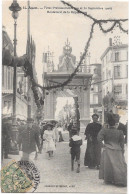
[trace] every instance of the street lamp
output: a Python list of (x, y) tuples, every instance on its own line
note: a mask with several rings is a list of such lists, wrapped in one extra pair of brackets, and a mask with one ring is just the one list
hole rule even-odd
[[(13, 135), (13, 139), (15, 142), (17, 138), (17, 134), (16, 119), (16, 102), (17, 86), (17, 64), (14, 64), (14, 68), (13, 83), (13, 116), (12, 129)], [(16, 57), (16, 48), (17, 42), (16, 35), (17, 19), (19, 14), (18, 13), (21, 9), (21, 8), (17, 2), (17, 0), (13, 0), (13, 2), (9, 8), (10, 11), (12, 11), (12, 16), (14, 20), (14, 41), (13, 39), (14, 43), (14, 57)]]

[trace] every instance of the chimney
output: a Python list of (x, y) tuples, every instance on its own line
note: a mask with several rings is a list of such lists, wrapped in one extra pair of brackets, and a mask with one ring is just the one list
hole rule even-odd
[(112, 44), (112, 38), (109, 38), (109, 45), (111, 48)]

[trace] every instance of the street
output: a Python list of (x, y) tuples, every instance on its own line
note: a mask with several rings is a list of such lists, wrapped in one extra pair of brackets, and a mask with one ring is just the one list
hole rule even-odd
[[(86, 141), (83, 141), (83, 145), (81, 147), (81, 169), (80, 173), (76, 173), (76, 161), (75, 164), (75, 170), (71, 171), (70, 150), (68, 143), (68, 133), (63, 133), (63, 137), (65, 141), (57, 143), (56, 150), (54, 154), (54, 157), (50, 160), (49, 160), (44, 148), (42, 154), (39, 154), (37, 160), (33, 160), (37, 168), (39, 169), (41, 178), (37, 190), (34, 192), (93, 192), (106, 193), (104, 192), (111, 193), (125, 193), (127, 192), (127, 188), (123, 187), (119, 187), (112, 185), (107, 185), (103, 183), (103, 180), (99, 180), (98, 175), (99, 171), (98, 170), (90, 169), (86, 167), (83, 165), (84, 157), (86, 146)], [(16, 160), (20, 160), (20, 156), (22, 152), (21, 151), (19, 156), (14, 156), (10, 155), (11, 158)], [(3, 164), (4, 165), (11, 161), (11, 160), (4, 159)], [(34, 159), (34, 155), (32, 154), (30, 159)], [(127, 159), (127, 151), (126, 149), (125, 156)]]

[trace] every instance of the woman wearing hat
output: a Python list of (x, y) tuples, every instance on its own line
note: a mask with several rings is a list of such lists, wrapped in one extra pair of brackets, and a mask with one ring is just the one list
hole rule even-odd
[(53, 126), (50, 122), (46, 124), (46, 130), (44, 132), (44, 137), (46, 145), (46, 151), (48, 154), (48, 159), (52, 159), (51, 158), (53, 155), (53, 151), (55, 151), (55, 146), (54, 137), (54, 133), (52, 129), (53, 129)]
[(85, 131), (86, 138), (87, 142), (87, 146), (85, 154), (84, 163), (84, 165), (90, 167), (88, 168), (92, 169), (96, 167), (98, 169), (99, 169), (101, 153), (101, 148), (97, 139), (97, 136), (102, 127), (100, 123), (98, 123), (98, 118), (100, 117), (96, 114), (93, 114), (92, 117), (93, 122), (88, 124)]
[(124, 136), (123, 131), (117, 129), (115, 125), (115, 119), (114, 115), (109, 114), (107, 118), (107, 120), (109, 127), (101, 130), (98, 135), (98, 140), (103, 149), (102, 155), (101, 157), (101, 161), (99, 173), (99, 177), (100, 179), (104, 179), (104, 182), (108, 184), (112, 184), (122, 186), (127, 186), (127, 165), (125, 161), (124, 154)]

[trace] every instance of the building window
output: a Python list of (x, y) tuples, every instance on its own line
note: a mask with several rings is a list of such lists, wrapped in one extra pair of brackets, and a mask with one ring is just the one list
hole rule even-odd
[(10, 84), (11, 84), (10, 75), (10, 67), (8, 67), (8, 89), (10, 90), (11, 89)]
[(108, 73), (109, 77), (110, 79), (111, 77), (111, 71), (110, 69)]
[(94, 74), (97, 74), (97, 68), (94, 69)]
[(114, 92), (117, 96), (118, 95), (122, 93), (122, 85), (116, 85), (114, 88)]
[(98, 92), (98, 85), (94, 85), (94, 92)]
[(114, 66), (114, 78), (120, 78), (120, 66)]
[(8, 107), (8, 101), (4, 101), (4, 107)]
[(126, 76), (128, 79), (128, 65), (126, 65)]
[(115, 52), (115, 61), (119, 61), (119, 52)]
[(94, 95), (93, 96), (93, 104), (98, 104), (98, 95), (96, 94)]

